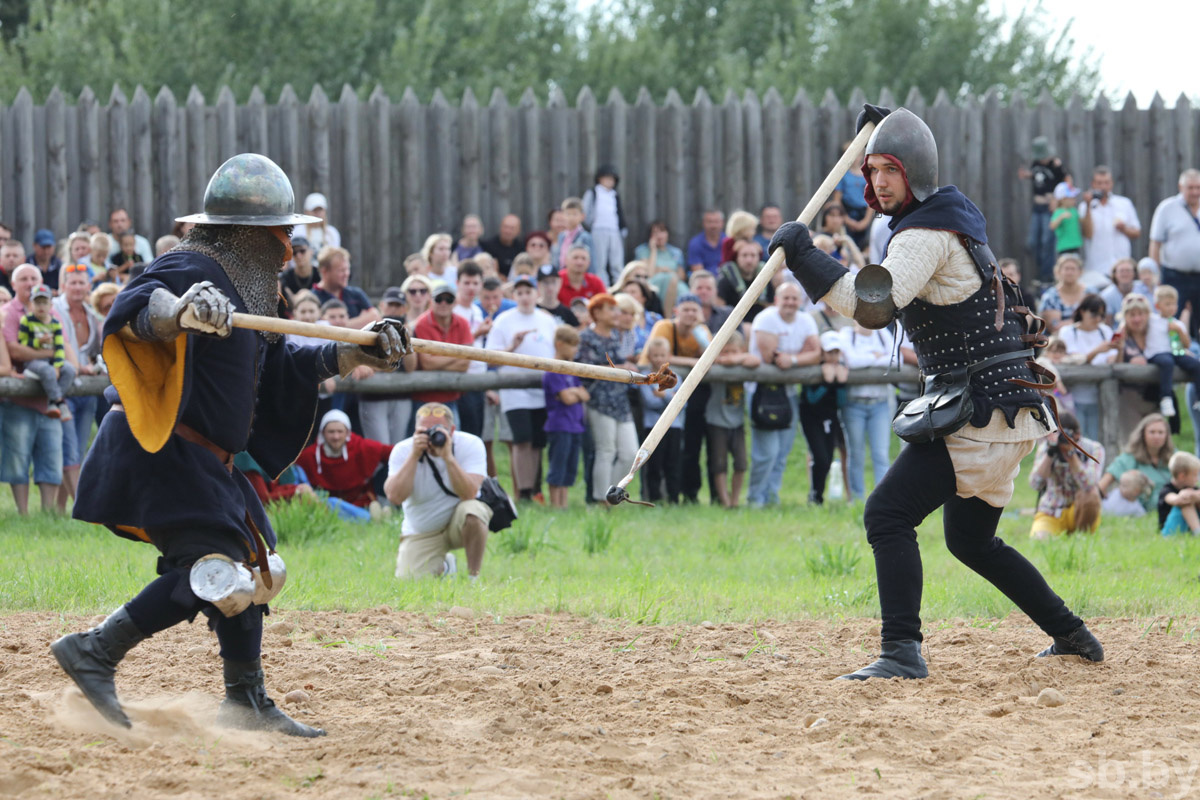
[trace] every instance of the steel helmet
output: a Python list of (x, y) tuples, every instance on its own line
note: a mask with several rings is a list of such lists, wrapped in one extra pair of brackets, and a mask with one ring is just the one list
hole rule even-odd
[(877, 154), (891, 156), (903, 165), (909, 188), (916, 200), (922, 202), (938, 190), (938, 164), (937, 145), (930, 129), (923, 120), (905, 108), (899, 108), (887, 115), (877, 126), (868, 141), (864, 157)]
[(286, 174), (275, 162), (263, 155), (252, 153), (243, 153), (230, 158), (215, 171), (205, 190), (203, 213), (177, 218), (176, 222), (217, 225), (282, 226), (322, 222), (319, 217), (294, 213), (295, 198), (292, 186)]

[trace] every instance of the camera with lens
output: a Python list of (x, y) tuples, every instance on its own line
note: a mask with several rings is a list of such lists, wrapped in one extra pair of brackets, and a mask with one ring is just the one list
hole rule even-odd
[(427, 432), (430, 445), (436, 449), (440, 449), (444, 447), (449, 437), (449, 432), (444, 426), (433, 426)]

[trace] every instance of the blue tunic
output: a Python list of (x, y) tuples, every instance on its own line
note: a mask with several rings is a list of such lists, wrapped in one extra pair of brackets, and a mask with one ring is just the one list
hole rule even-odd
[[(244, 538), (252, 554), (247, 515), (259, 529), (270, 548), (277, 540), (253, 487), (238, 469), (228, 472), (219, 457), (206, 448), (172, 434), (157, 452), (148, 452), (132, 433), (127, 413), (107, 413), (81, 469), (74, 518), (105, 525), (126, 538), (149, 540), (144, 532), (153, 531), (155, 536), (186, 535), (188, 531), (235, 533)], [(229, 338), (186, 334), (186, 357), (182, 359), (182, 394), (169, 429), (181, 421), (229, 453), (247, 450), (269, 475), (278, 475), (292, 463), (307, 441), (315, 419), (318, 384), (330, 352), (324, 347), (297, 347), (282, 340), (269, 344), (261, 333), (236, 327)], [(163, 255), (119, 293), (103, 328), (106, 341), (140, 314), (155, 289), (163, 287), (179, 297), (197, 282), (208, 280), (229, 297), (238, 312), (247, 308), (218, 262), (196, 252), (173, 252)], [(114, 402), (134, 389), (109, 387), (105, 397)], [(144, 379), (149, 382), (161, 380), (147, 365)], [(246, 553), (226, 553), (242, 559)], [(123, 403), (132, 410), (130, 396)]]

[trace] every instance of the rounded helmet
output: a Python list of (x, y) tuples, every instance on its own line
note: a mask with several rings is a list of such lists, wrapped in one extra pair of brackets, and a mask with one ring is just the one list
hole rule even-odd
[(205, 190), (203, 213), (176, 218), (177, 222), (218, 225), (282, 226), (317, 223), (321, 221), (318, 217), (295, 213), (295, 195), (289, 179), (282, 169), (266, 156), (253, 153), (243, 153), (230, 158), (215, 171)]
[[(938, 190), (938, 159), (936, 142), (930, 129), (923, 120), (905, 108), (899, 108), (887, 115), (877, 126), (868, 141), (864, 156), (864, 165), (867, 156), (878, 154), (890, 156), (902, 165), (911, 192), (917, 201), (924, 201)], [(872, 191), (869, 200), (874, 200)]]

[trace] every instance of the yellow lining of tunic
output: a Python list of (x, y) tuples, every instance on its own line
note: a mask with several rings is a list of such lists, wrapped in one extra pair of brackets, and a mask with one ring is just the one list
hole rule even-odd
[(110, 334), (104, 341), (103, 354), (111, 382), (117, 390), (132, 434), (144, 450), (153, 454), (162, 449), (174, 431), (182, 398), (187, 346), (187, 335), (180, 335), (172, 342), (145, 342), (125, 339), (116, 334)]

